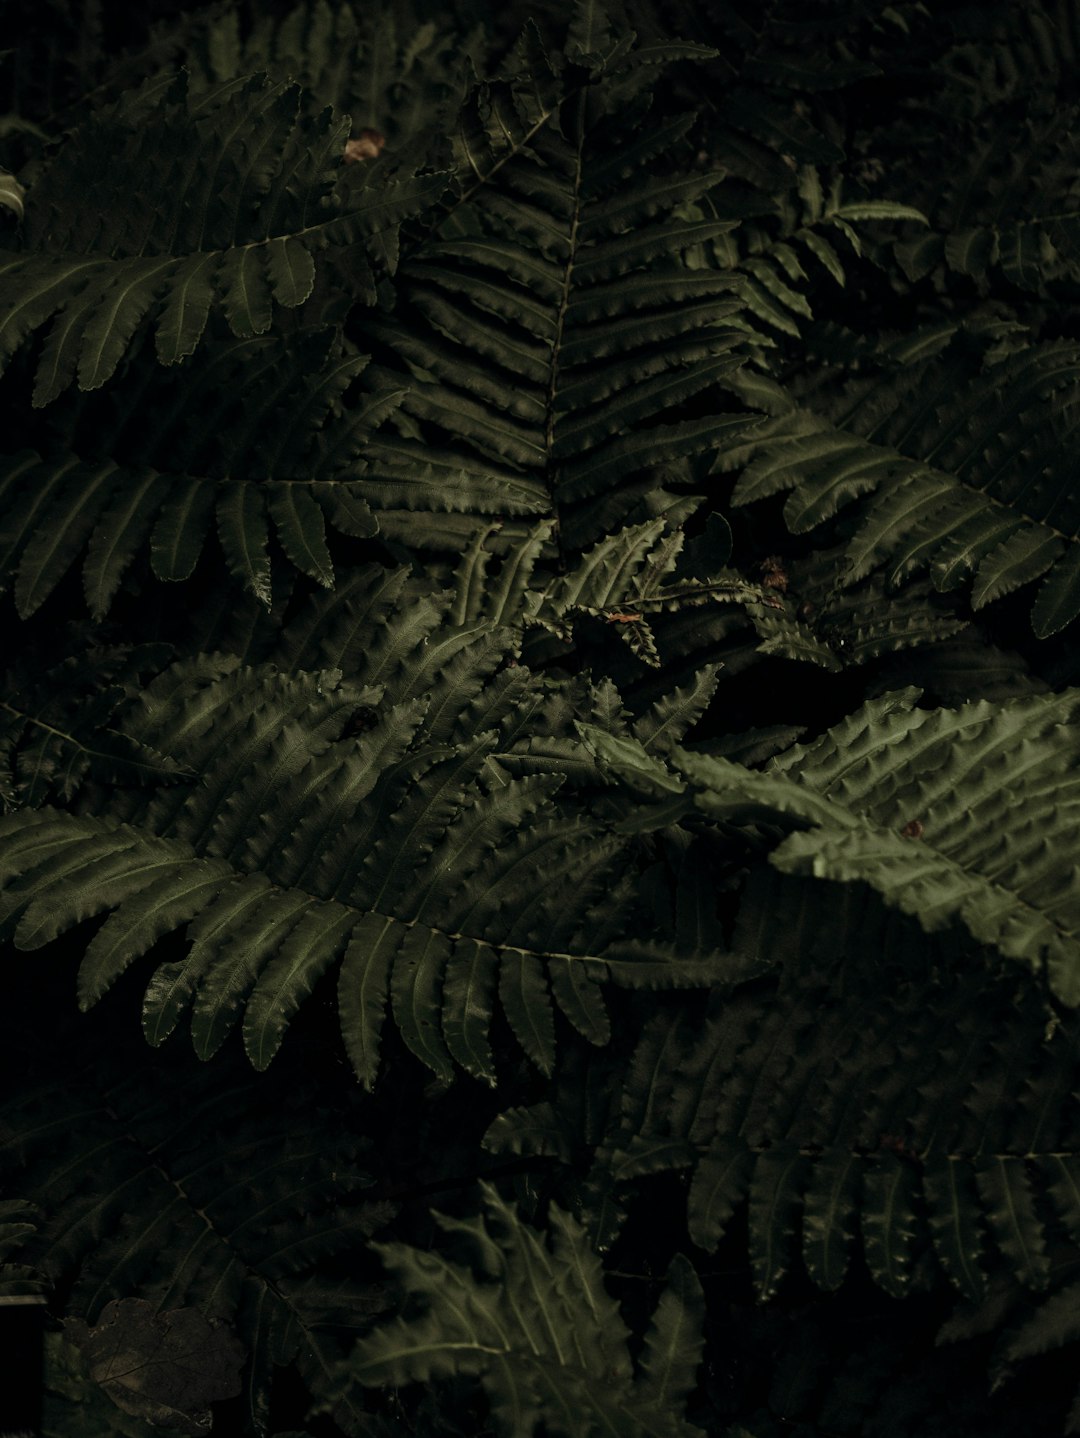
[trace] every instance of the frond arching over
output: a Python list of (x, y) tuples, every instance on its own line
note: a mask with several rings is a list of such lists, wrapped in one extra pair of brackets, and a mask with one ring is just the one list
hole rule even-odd
[(673, 814), (695, 810), (719, 822), (765, 823), (788, 835), (772, 851), (771, 862), (783, 872), (871, 885), (889, 904), (913, 915), (930, 932), (958, 922), (976, 939), (1046, 975), (1053, 994), (1069, 1006), (1080, 1004), (1080, 871), (1071, 859), (1077, 832), (1075, 741), (1079, 696), (1068, 691), (932, 711), (916, 707), (917, 692), (893, 693), (868, 703), (818, 740), (777, 755), (758, 773), (719, 755), (675, 751), (672, 769), (628, 743), (593, 732), (588, 737), (593, 751), (639, 793), (677, 795), (653, 820), (648, 809), (624, 822), (626, 828), (670, 822)]

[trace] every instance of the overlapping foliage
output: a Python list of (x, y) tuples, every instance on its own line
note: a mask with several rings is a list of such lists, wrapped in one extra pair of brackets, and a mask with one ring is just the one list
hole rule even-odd
[(982, 9), (842, 2), (481, 6), (248, 5), (96, 9), (79, 29), (58, 0), (55, 26), (3, 61), (0, 567), (8, 649), (0, 711), (0, 922), (8, 956), (0, 1111), (0, 1298), (48, 1302), (46, 1432), (454, 1435), (987, 1436), (1080, 1430), (1061, 1349), (1080, 1340), (1080, 1139), (1074, 1047), (1080, 975), (1077, 663), (1075, 63), (1080, 17), (1068, 3)]

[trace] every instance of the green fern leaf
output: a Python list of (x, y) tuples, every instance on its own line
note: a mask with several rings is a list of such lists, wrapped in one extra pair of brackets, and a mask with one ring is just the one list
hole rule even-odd
[(24, 213), (24, 203), (25, 189), (16, 179), (13, 175), (4, 170), (0, 170), (0, 204), (13, 211), (17, 219), (21, 219)]
[(739, 1139), (733, 1139), (713, 1147), (695, 1166), (688, 1197), (688, 1219), (690, 1235), (695, 1244), (707, 1251), (714, 1251), (735, 1211), (747, 1193), (753, 1167), (753, 1155)]
[[(260, 505), (265, 503), (288, 561), (326, 586), (333, 575), (325, 522), (351, 536), (370, 537), (379, 529), (356, 475), (356, 457), (373, 429), (400, 402), (400, 395), (353, 391), (346, 406), (340, 400), (362, 376), (369, 362), (330, 330), (320, 330), (292, 340), (210, 341), (180, 375), (168, 375), (151, 364), (139, 372), (139, 397), (118, 414), (111, 398), (84, 401), (81, 424), (68, 437), (75, 450), (23, 451), (0, 458), (0, 505), (7, 541), (0, 551), (0, 574), (14, 574), (24, 605), (40, 605), (88, 545), (82, 580), (92, 612), (100, 618), (149, 537), (152, 569), (159, 578), (175, 581), (189, 577), (198, 562), (214, 505), (230, 509), (221, 524), (232, 570), (266, 593), (267, 564), (252, 553), (249, 536)], [(253, 493), (244, 497), (229, 485), (248, 485)], [(96, 458), (109, 450), (123, 458)]]
[(1078, 1335), (1077, 1302), (1080, 1297), (1080, 1286), (1074, 1283), (1060, 1288), (1039, 1305), (1028, 1320), (1018, 1325), (1009, 1333), (1004, 1355), (1013, 1362), (1057, 1348), (1074, 1341)]
[(569, 29), (566, 49), (567, 57), (575, 62), (587, 65), (597, 65), (603, 62), (613, 46), (614, 42), (607, 13), (598, 0), (577, 0)]
[(203, 87), (255, 72), (266, 72), (278, 79), (296, 79), (310, 95), (314, 109), (332, 105), (336, 111), (351, 114), (355, 126), (382, 132), (395, 147), (409, 140), (437, 133), (446, 123), (460, 89), (462, 65), (456, 34), (421, 19), (399, 6), (380, 13), (303, 2), (284, 14), (257, 16), (241, 36), (234, 14), (214, 12), (198, 17), (190, 38), (187, 63)]
[(133, 484), (111, 498), (102, 511), (89, 539), (87, 556), (83, 571), (84, 592), (92, 617), (100, 620), (106, 614), (126, 571), (148, 537), (150, 529), (164, 502), (169, 486), (165, 477), (152, 470), (141, 476), (132, 476)]
[(840, 1287), (848, 1270), (851, 1242), (854, 1232), (854, 1221), (861, 1190), (863, 1163), (856, 1155), (837, 1150), (814, 1163), (805, 1191), (802, 1225), (802, 1253), (807, 1272), (818, 1287), (832, 1292)]
[(740, 330), (724, 324), (739, 309), (738, 282), (720, 274), (691, 272), (672, 258), (681, 244), (692, 244), (717, 228), (704, 220), (696, 233), (670, 212), (716, 186), (716, 174), (655, 173), (656, 162), (676, 148), (687, 127), (687, 117), (631, 130), (616, 141), (604, 116), (607, 69), (590, 81), (598, 103), (596, 124), (579, 107), (580, 134), (559, 135), (550, 103), (537, 101), (526, 122), (506, 114), (503, 137), (496, 141), (478, 115), (464, 155), (477, 180), (463, 192), (450, 221), (402, 267), (403, 302), (393, 320), (375, 321), (377, 335), (412, 369), (415, 382), (402, 410), (449, 437), (459, 468), (467, 473), (498, 465), (509, 480), (526, 477), (536, 483), (550, 513), (603, 494), (610, 519), (619, 518), (611, 496), (651, 465), (672, 462), (724, 442), (747, 422), (730, 417), (679, 418), (702, 394), (722, 387), (742, 362)]
[(181, 580), (190, 577), (198, 561), (215, 506), (213, 488), (192, 478), (165, 501), (151, 537), (152, 564), (156, 575), (163, 580)]
[(576, 963), (571, 959), (564, 960), (552, 958), (548, 963), (548, 974), (553, 995), (559, 1007), (576, 1030), (591, 1043), (597, 1046), (605, 1046), (611, 1039), (611, 1022), (597, 983), (598, 975), (590, 975), (589, 966)]
[(20, 1199), (0, 1199), (0, 1298), (10, 1301), (44, 1292), (49, 1287), (44, 1277), (29, 1266), (12, 1262), (13, 1258), (23, 1246), (26, 1240), (37, 1232), (40, 1216), (38, 1209), (32, 1204)]
[[(509, 778), (488, 767), (500, 747), (498, 729), (465, 739), (486, 681), (503, 650), (500, 631), (452, 630), (433, 640), (440, 609), (427, 601), (395, 613), (396, 584), (376, 570), (370, 590), (354, 587), (369, 619), (383, 606), (383, 637), (368, 645), (363, 672), (380, 686), (345, 686), (337, 670), (292, 678), (225, 663), (168, 670), (148, 689), (132, 741), (183, 760), (199, 782), (143, 806), (137, 825), (117, 827), (107, 815), (43, 824), (40, 814), (14, 815), (0, 839), (13, 853), (6, 912), (20, 917), (16, 940), (33, 946), (96, 914), (112, 911), (90, 943), (80, 974), (80, 1002), (88, 1008), (156, 941), (187, 924), (190, 954), (153, 977), (144, 1003), (144, 1031), (159, 1044), (189, 1008), (196, 1051), (208, 1058), (241, 1020), (249, 1058), (262, 1067), (274, 1056), (291, 1017), (320, 977), (339, 962), (339, 1006), (346, 1046), (358, 1075), (369, 1087), (375, 1080), (382, 1027), (389, 1010), (408, 1048), (446, 1080), (457, 1063), (484, 1080), (493, 1076), (488, 1036), (495, 989), (513, 1035), (542, 1072), (551, 1072), (556, 1058), (553, 998), (577, 1030), (599, 1045), (611, 1032), (597, 981), (652, 985), (700, 983), (714, 968), (708, 951), (689, 961), (671, 948), (592, 940), (606, 925), (589, 920), (629, 855), (624, 841), (555, 811), (552, 800), (563, 779), (540, 763), (538, 774)], [(384, 711), (360, 742), (339, 736), (353, 711), (381, 699)], [(344, 601), (329, 595), (320, 608), (335, 615)], [(530, 874), (527, 901), (519, 890), (524, 873)]]
[(243, 1033), (245, 1049), (254, 1068), (264, 1070), (279, 1049), (290, 1019), (324, 973), (343, 949), (353, 929), (356, 916), (340, 907), (319, 905), (306, 911), (258, 977), (245, 1009)]
[[(694, 1242), (713, 1252), (748, 1196), (749, 1243), (757, 1281), (773, 1290), (792, 1266), (799, 1233), (806, 1273), (824, 1289), (839, 1288), (857, 1253), (879, 1285), (895, 1295), (926, 1286), (930, 1244), (955, 1287), (978, 1300), (995, 1268), (1032, 1287), (1047, 1283), (1047, 1255), (1077, 1228), (1069, 1028), (1049, 1047), (1042, 1036), (1043, 1002), (1033, 986), (959, 965), (954, 935), (939, 941), (951, 975), (926, 976), (927, 942), (914, 918), (896, 923), (872, 893), (764, 875), (745, 896), (733, 948), (761, 949), (775, 963), (773, 984), (728, 992), (701, 1023), (684, 1015), (658, 1015), (644, 1028), (589, 1178), (591, 1213), (637, 1173), (692, 1165), (686, 1215)], [(882, 1009), (881, 974), (891, 974), (892, 997)], [(744, 978), (768, 974), (761, 957)]]
[(719, 676), (719, 666), (710, 665), (700, 671), (691, 683), (656, 702), (647, 713), (634, 723), (633, 732), (645, 750), (664, 754), (685, 737), (687, 731), (703, 714), (716, 692)]
[(162, 309), (155, 333), (156, 355), (163, 365), (175, 365), (193, 354), (205, 330), (216, 293), (213, 282), (219, 261), (216, 253), (195, 255), (184, 261), (175, 269), (168, 297)]
[(333, 564), (326, 544), (323, 512), (312, 495), (299, 485), (277, 485), (268, 496), (268, 508), (275, 525), (282, 547), (295, 566), (329, 589), (333, 584)]
[(1030, 1288), (1044, 1288), (1049, 1281), (1050, 1267), (1042, 1223), (1037, 1214), (1023, 1159), (997, 1155), (987, 1162), (977, 1163), (975, 1179), (983, 1203), (990, 1231), (1021, 1281)]
[(925, 225), (929, 224), (927, 217), (914, 207), (890, 201), (863, 200), (854, 202), (848, 202), (828, 212), (833, 218), (849, 221), (881, 220), (890, 221), (908, 220)]
[(117, 467), (111, 463), (88, 467), (83, 473), (61, 471), (66, 482), (58, 495), (55, 490), (50, 497), (55, 507), (51, 513), (46, 509), (20, 557), (15, 584), (15, 603), (21, 618), (29, 617), (40, 607), (86, 542), (94, 527), (100, 511), (110, 498), (114, 486)]
[(338, 997), (346, 1048), (357, 1077), (369, 1087), (373, 1086), (378, 1067), (380, 1030), (389, 986), (389, 978), (398, 940), (392, 920), (372, 915), (363, 920), (351, 939), (340, 971)]
[(270, 561), (267, 553), (268, 533), (265, 498), (254, 485), (234, 481), (223, 485), (217, 504), (217, 532), (229, 570), (268, 608), (272, 602), (270, 583)]
[(778, 1145), (758, 1155), (750, 1177), (749, 1194), (751, 1233), (750, 1257), (757, 1291), (764, 1300), (774, 1296), (781, 1280), (791, 1266), (794, 1250), (794, 1217), (806, 1162), (793, 1145)]
[(1075, 1241), (1080, 1229), (1080, 1165), (1073, 1156), (1064, 1154), (1048, 1155), (1040, 1161), (1039, 1167), (1046, 1180), (1047, 1189), (1053, 1201), (1054, 1207), (1071, 1238)]
[(979, 1302), (985, 1294), (985, 1279), (981, 1261), (984, 1246), (981, 1234), (980, 1214), (970, 1165), (954, 1156), (944, 1156), (933, 1162), (928, 1162), (923, 1175), (923, 1187), (930, 1206), (929, 1223), (938, 1255), (949, 1276), (971, 1302)]
[(451, 1052), (444, 1040), (437, 1019), (442, 999), (442, 987), (451, 951), (451, 941), (444, 935), (418, 927), (409, 930), (400, 945), (392, 971), (390, 992), (395, 1022), (406, 1045), (445, 1084), (454, 1078), (454, 1064)]
[[(775, 759), (764, 773), (752, 774), (722, 760), (678, 753), (678, 769), (699, 791), (699, 808), (719, 819), (771, 819), (797, 830), (774, 852), (773, 862), (786, 872), (872, 883), (888, 902), (916, 915), (928, 931), (959, 919), (977, 939), (997, 945), (1002, 953), (1037, 966), (1045, 955), (1053, 989), (1067, 1004), (1075, 1002), (1072, 886), (1057, 877), (1055, 834), (1063, 843), (1070, 823), (1061, 785), (1068, 786), (1060, 726), (1073, 722), (1073, 696), (1021, 699), (999, 707), (984, 705), (934, 713), (908, 708), (901, 696), (868, 707), (815, 744)], [(682, 781), (654, 761), (631, 757), (628, 741), (619, 741), (627, 755), (613, 750), (604, 758), (631, 782), (648, 766), (658, 793)], [(1000, 805), (1030, 805), (1016, 839), (995, 842)], [(1009, 773), (1020, 753), (1025, 757), (1011, 788), (999, 788), (991, 773)], [(858, 742), (861, 752), (855, 768), (838, 758), (841, 749)], [(1041, 786), (1043, 773), (1056, 775), (1050, 791)]]
[(132, 901), (122, 902), (90, 941), (80, 969), (79, 985), (80, 1003), (87, 1008), (96, 1003), (133, 961), (147, 951), (157, 939), (198, 914), (220, 891), (222, 878), (228, 871), (224, 865), (206, 860), (191, 864), (179, 864), (174, 861), (162, 865), (167, 872), (143, 885)]
[(915, 1249), (920, 1235), (916, 1217), (915, 1197), (917, 1177), (913, 1164), (895, 1156), (885, 1153), (868, 1165), (864, 1176), (865, 1200), (861, 1218), (861, 1229), (867, 1265), (872, 1276), (886, 1292), (895, 1297), (902, 1297), (910, 1287)]
[(257, 908), (240, 923), (231, 923), (216, 935), (218, 949), (202, 967), (199, 987), (193, 1004), (191, 1026), (193, 1046), (200, 1059), (207, 1060), (215, 1054), (240, 1018), (241, 1009), (254, 984), (261, 967), (272, 956), (279, 956), (292, 937), (293, 930), (315, 903), (309, 895), (292, 892), (276, 892), (260, 885), (260, 897)]
[[(86, 634), (76, 628), (60, 635), (60, 646), (44, 645), (44, 651), (26, 657), (4, 676), (10, 701), (0, 701), (0, 729), (4, 754), (3, 784), (7, 808), (36, 807), (52, 798), (69, 800), (87, 780), (113, 784), (160, 785), (194, 777), (190, 771), (116, 728), (121, 713), (131, 714), (132, 686), (159, 664), (164, 653), (153, 646), (105, 646), (86, 641)], [(71, 641), (80, 652), (60, 658)]]
[(443, 992), (443, 1038), (455, 1061), (471, 1075), (494, 1085), (495, 1076), (488, 1036), (494, 1012), (494, 995), (499, 971), (496, 953), (478, 940), (458, 940), (454, 945), (445, 974)]
[(625, 1346), (627, 1333), (614, 1302), (604, 1290), (601, 1267), (574, 1218), (553, 1207), (550, 1244), (528, 1228), (488, 1185), (482, 1185), (485, 1213), (467, 1221), (435, 1215), (440, 1229), (467, 1242), (474, 1268), (399, 1244), (381, 1244), (376, 1250), (407, 1291), (428, 1302), (424, 1314), (381, 1326), (360, 1343), (341, 1374), (368, 1386), (431, 1380), (463, 1372), (481, 1380), (499, 1433), (527, 1438), (542, 1424), (553, 1433), (572, 1435), (603, 1432), (668, 1438), (691, 1431), (679, 1413), (696, 1367), (699, 1290), (685, 1261), (673, 1268), (672, 1285), (654, 1319), (637, 1382)]
[(555, 1054), (554, 1018), (543, 969), (528, 955), (511, 953), (503, 955), (499, 973), (499, 997), (511, 1027), (525, 1052), (545, 1074), (550, 1074), (554, 1066)]
[[(735, 488), (738, 505), (791, 488), (784, 516), (795, 533), (815, 527), (852, 499), (869, 494), (864, 519), (848, 546), (850, 584), (882, 564), (892, 586), (927, 568), (937, 589), (947, 591), (973, 580), (975, 602), (979, 608), (1044, 575), (1032, 612), (1035, 633), (1044, 638), (1070, 624), (1077, 611), (1076, 557), (1072, 548), (1065, 412), (1077, 381), (1076, 349), (1059, 343), (1033, 346), (973, 377), (959, 350), (921, 364), (921, 387), (910, 373), (897, 383), (893, 374), (857, 399), (842, 429), (805, 414), (782, 416)], [(944, 397), (948, 386), (959, 391), (942, 400), (934, 424), (923, 427), (915, 420), (930, 388)], [(1031, 491), (1016, 463), (1029, 447), (1042, 475), (1037, 491)]]
[(704, 1316), (704, 1305), (701, 1284), (688, 1260), (678, 1253), (669, 1267), (666, 1286), (647, 1330), (640, 1365), (641, 1402), (661, 1409), (685, 1404), (695, 1386), (697, 1370), (702, 1358), (700, 1331)]

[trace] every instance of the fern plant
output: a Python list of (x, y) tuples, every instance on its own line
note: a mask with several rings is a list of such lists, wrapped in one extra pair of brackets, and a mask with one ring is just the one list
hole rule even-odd
[[(6, 644), (0, 712), (0, 925), (7, 958), (0, 1052), (0, 1305), (46, 1301), (44, 1431), (411, 1438), (701, 1434), (865, 1438), (1074, 1432), (1080, 1218), (1074, 1027), (1080, 997), (1076, 849), (1075, 203), (1072, 71), (1080, 22), (1068, 2), (931, 12), (919, 4), (579, 1), (573, 6), (237, 4), (101, 6), (82, 27), (58, 0), (56, 33), (2, 59), (0, 588)], [(943, 136), (957, 156), (946, 177), (927, 162)]]
[(575, 1220), (554, 1208), (550, 1220), (550, 1249), (489, 1189), (483, 1192), (486, 1212), (470, 1223), (438, 1216), (439, 1227), (472, 1242), (476, 1271), (400, 1244), (381, 1248), (383, 1260), (410, 1292), (427, 1297), (432, 1306), (420, 1320), (398, 1320), (359, 1344), (342, 1376), (369, 1386), (386, 1378), (423, 1380), (465, 1372), (481, 1374), (495, 1420), (506, 1433), (529, 1435), (541, 1420), (549, 1431), (567, 1433), (677, 1434), (694, 1431), (674, 1419), (672, 1409), (692, 1391), (698, 1360), (701, 1288), (687, 1260), (676, 1260), (647, 1334), (635, 1379), (624, 1345), (629, 1335), (610, 1296), (604, 1292), (599, 1262)]

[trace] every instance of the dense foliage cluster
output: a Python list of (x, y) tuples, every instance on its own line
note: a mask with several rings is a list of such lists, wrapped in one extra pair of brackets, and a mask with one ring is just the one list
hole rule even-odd
[(0, 68), (0, 578), (6, 673), (0, 704), (0, 920), (5, 946), (0, 1125), (0, 1295), (47, 1299), (47, 1438), (162, 1431), (311, 1438), (945, 1438), (1080, 1433), (1080, 1120), (1074, 1040), (1080, 1039), (1079, 490), (1074, 474), (1080, 409), (1080, 9), (1069, 0), (927, 6), (916, 0), (576, 0), (576, 4), (222, 3), (192, 9), (16, 2), (28, 39)]

